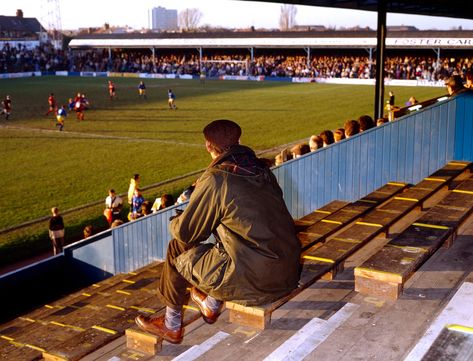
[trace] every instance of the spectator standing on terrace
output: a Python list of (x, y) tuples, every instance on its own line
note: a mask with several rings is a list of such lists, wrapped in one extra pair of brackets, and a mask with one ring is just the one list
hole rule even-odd
[(145, 200), (144, 199), (139, 188), (135, 188), (134, 193), (132, 200), (131, 209), (130, 220), (134, 220), (142, 216), (142, 206)]
[(450, 77), (445, 83), (449, 96), (453, 96), (466, 91), (470, 91), (470, 90), (464, 87), (462, 78), (458, 75), (457, 75)]
[(146, 86), (143, 81), (140, 81), (139, 85), (138, 86), (138, 90), (139, 98), (142, 98), (147, 99), (146, 90)]
[(345, 133), (345, 137), (348, 138), (359, 133), (360, 129), (360, 126), (358, 122), (354, 120), (347, 120), (344, 125)]
[(56, 121), (57, 119), (56, 127), (57, 127), (59, 131), (63, 131), (64, 127), (64, 122), (67, 116), (66, 107), (63, 105), (58, 109), (56, 115)]
[(465, 79), (466, 83), (464, 85), (465, 88), (469, 89), (473, 89), (473, 71), (470, 67), (465, 74)]
[(136, 188), (139, 188), (140, 177), (139, 174), (134, 174), (134, 175), (130, 180), (130, 182), (128, 192), (128, 204), (132, 205), (132, 200)]
[(323, 141), (320, 136), (316, 135), (312, 135), (309, 140), (309, 145), (311, 153), (312, 152), (323, 147)]
[(395, 96), (393, 92), (394, 91), (389, 91), (389, 98), (388, 102), (391, 107), (393, 107), (395, 104)]
[(52, 113), (53, 115), (55, 114), (57, 105), (56, 104), (56, 100), (53, 93), (50, 93), (49, 97), (48, 98), (48, 103), (49, 109), (45, 115), (46, 116), (47, 116)]
[(12, 104), (11, 97), (8, 95), (7, 94), (5, 98), (2, 102), (3, 108), (1, 113), (0, 114), (0, 115), (5, 114), (5, 120), (9, 120), (9, 118), (11, 114), (12, 108)]
[(330, 130), (323, 130), (325, 131), (321, 132), (320, 137), (321, 138), (323, 143), (323, 147), (325, 147), (335, 142), (333, 132)]
[(176, 97), (172, 89), (168, 89), (168, 105), (170, 110), (174, 110), (177, 109), (176, 104), (175, 106), (175, 101)]
[(64, 244), (64, 236), (65, 232), (63, 218), (59, 215), (59, 211), (57, 207), (51, 208), (52, 216), (49, 221), (49, 236), (52, 242), (54, 255), (62, 252)]
[(360, 116), (358, 120), (359, 124), (360, 132), (362, 132), (372, 128), (376, 126), (375, 125), (373, 119), (368, 115), (362, 115), (364, 116)]
[[(166, 308), (165, 315), (160, 317), (139, 315), (136, 319), (137, 324), (143, 329), (173, 343), (182, 343), (184, 331), (182, 321), (183, 307), (189, 299), (188, 287), (193, 286), (189, 294), (199, 307), (205, 322), (214, 323), (220, 314), (223, 301), (234, 301), (247, 306), (260, 305), (274, 301), (288, 294), (297, 286), (300, 274), (300, 245), (295, 233), (294, 222), (285, 205), (279, 185), (266, 163), (260, 160), (250, 148), (239, 145), (241, 130), (238, 124), (228, 120), (217, 120), (204, 127), (205, 147), (212, 157), (212, 161), (203, 175), (199, 178), (189, 203), (183, 213), (173, 219), (169, 227), (173, 238), (169, 244), (162, 274), (157, 291)], [(216, 243), (206, 242), (211, 234), (215, 235)]]
[(308, 144), (304, 143), (300, 143), (302, 144), (298, 144), (291, 148), (292, 157), (293, 159), (300, 158), (301, 156), (310, 152), (310, 148)]
[(379, 126), (384, 125), (382, 124), (388, 123), (388, 119), (384, 118), (378, 118), (377, 120), (377, 124), (375, 125)]
[(121, 197), (117, 195), (114, 189), (110, 189), (109, 191), (109, 195), (106, 197), (105, 201), (105, 205), (104, 216), (106, 217), (107, 221), (109, 224), (110, 227), (112, 223), (112, 222), (116, 220), (116, 219), (120, 219), (120, 214), (123, 207), (123, 201)]
[(345, 132), (344, 128), (338, 128), (333, 132), (334, 136), (334, 141), (337, 142), (341, 141), (341, 140), (345, 139)]
[(158, 211), (168, 207), (174, 205), (174, 199), (172, 195), (170, 194), (163, 194), (161, 197), (157, 198), (153, 204), (151, 209), (153, 213), (159, 212)]
[(176, 204), (181, 204), (189, 200), (195, 188), (196, 183), (195, 181), (192, 185), (187, 188), (180, 194), (175, 203)]
[(108, 82), (108, 88), (110, 100), (113, 100), (116, 96), (116, 90), (115, 85), (110, 79)]

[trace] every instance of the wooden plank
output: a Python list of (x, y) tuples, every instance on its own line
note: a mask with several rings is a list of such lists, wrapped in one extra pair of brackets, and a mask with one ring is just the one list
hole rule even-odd
[(450, 178), (454, 178), (456, 177), (468, 169), (471, 165), (472, 164), (468, 162), (458, 161), (454, 161), (447, 163), (444, 167), (438, 170), (428, 177), (437, 178), (444, 178), (442, 179)]
[[(434, 252), (439, 248), (442, 243), (450, 237), (452, 233), (451, 229), (426, 229), (422, 227), (411, 226), (408, 232), (402, 234), (383, 248), (360, 266), (355, 268), (355, 284), (357, 277), (363, 277), (363, 290), (369, 290), (366, 279), (373, 279), (382, 282), (396, 283), (403, 284), (411, 274), (423, 264), (429, 257)], [(425, 237), (426, 231), (427, 234), (436, 233), (436, 236), (429, 236)], [(422, 247), (418, 246), (422, 243)]]
[(387, 202), (379, 207), (377, 209), (385, 211), (390, 211), (404, 213), (408, 212), (412, 210), (416, 207), (417, 203), (416, 201), (411, 201), (403, 199), (402, 200), (403, 194), (402, 195), (401, 193), (400, 198), (395, 198), (391, 199)]
[[(18, 342), (24, 342), (28, 340), (47, 352), (58, 345), (76, 337), (82, 332), (86, 332), (89, 328), (102, 322), (106, 322), (109, 317), (116, 317), (128, 307), (135, 312), (140, 308), (136, 304), (144, 300), (152, 299), (155, 304), (155, 296), (145, 288), (157, 283), (156, 271), (160, 271), (160, 267), (152, 269), (148, 267), (137, 273), (124, 275), (117, 278), (119, 282), (112, 282), (110, 286), (102, 289), (84, 299), (96, 302), (77, 301), (70, 305), (57, 309), (39, 319), (24, 318), (35, 326), (18, 332)], [(134, 298), (121, 293), (113, 292), (118, 290), (131, 294), (138, 296)]]
[(246, 306), (232, 302), (226, 302), (226, 307), (229, 311), (229, 322), (236, 323), (245, 326), (256, 328), (262, 330), (266, 328), (270, 325), (272, 312), (294, 297), (333, 269), (333, 266), (328, 263), (304, 259), (299, 286), (289, 294), (272, 303), (259, 306)]
[(375, 225), (379, 225), (385, 227), (390, 225), (403, 216), (405, 212), (402, 212), (384, 209), (375, 209), (370, 212), (364, 217), (360, 220), (365, 223), (369, 223)]
[(306, 259), (323, 259), (330, 260), (335, 264), (342, 262), (368, 242), (375, 237), (382, 231), (380, 227), (375, 227), (356, 224), (344, 231), (336, 237), (327, 241), (327, 242), (317, 249), (310, 249), (302, 255)]
[(30, 347), (25, 346), (24, 344), (18, 343), (13, 340), (9, 340), (0, 337), (0, 360), (30, 361), (37, 360), (41, 359), (41, 352), (37, 350)]
[(335, 200), (316, 210), (308, 214), (296, 221), (301, 221), (306, 223), (313, 224), (322, 219), (332, 214), (346, 206), (349, 203), (347, 202)]
[(449, 207), (435, 206), (428, 212), (421, 217), (418, 221), (420, 223), (436, 225), (449, 227), (454, 229), (458, 228), (461, 223), (473, 212), (473, 208)]
[[(52, 357), (60, 357), (66, 360), (78, 360), (89, 353), (94, 351), (102, 346), (124, 334), (125, 330), (134, 324), (134, 319), (140, 312), (136, 309), (130, 308), (121, 312), (103, 322), (98, 322), (93, 326), (71, 338), (50, 348), (47, 352), (43, 353), (44, 360), (52, 359)], [(149, 300), (149, 303), (142, 305), (146, 307), (159, 305), (156, 298)], [(165, 309), (162, 304), (160, 309)]]
[(425, 252), (429, 252), (431, 248), (435, 247), (443, 242), (451, 235), (452, 231), (448, 229), (438, 229), (423, 227), (413, 226), (411, 225), (401, 234), (393, 239), (387, 244), (390, 246), (399, 247), (403, 247), (407, 250), (410, 248), (414, 249), (417, 248), (421, 248), (425, 250)]
[(361, 198), (361, 200), (369, 201), (373, 201), (379, 204), (383, 203), (385, 201), (389, 198), (396, 194), (401, 192), (408, 187), (406, 183), (396, 183), (392, 182), (385, 185), (373, 192), (364, 197)]
[(401, 283), (384, 281), (376, 279), (370, 278), (366, 278), (358, 275), (355, 279), (355, 291), (359, 292), (359, 293), (381, 298), (384, 299), (395, 300), (399, 297), (403, 290), (403, 284)]

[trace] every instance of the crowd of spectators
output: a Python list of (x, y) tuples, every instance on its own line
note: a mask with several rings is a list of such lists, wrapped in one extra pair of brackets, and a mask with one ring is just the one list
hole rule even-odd
[[(374, 59), (371, 62), (368, 56), (348, 55), (344, 56), (312, 55), (308, 63), (306, 56), (292, 54), (286, 50), (277, 55), (270, 52), (256, 56), (251, 60), (250, 56), (239, 53), (206, 55), (202, 57), (202, 64), (196, 52), (179, 50), (172, 53), (161, 52), (153, 57), (150, 50), (113, 50), (110, 57), (109, 50), (101, 49), (82, 51), (68, 51), (56, 50), (52, 46), (44, 44), (31, 50), (21, 46), (13, 47), (5, 43), (0, 53), (0, 73), (8, 73), (34, 71), (54, 71), (63, 70), (67, 71), (120, 72), (134, 72), (184, 75), (183, 74), (195, 75), (206, 74), (209, 78), (225, 75), (243, 75), (277, 77), (364, 78), (374, 78), (376, 65)], [(436, 57), (420, 56), (388, 56), (385, 63), (386, 76), (393, 79), (443, 80), (453, 75), (463, 75), (471, 66), (473, 60), (465, 57), (451, 57), (441, 58), (439, 64)]]

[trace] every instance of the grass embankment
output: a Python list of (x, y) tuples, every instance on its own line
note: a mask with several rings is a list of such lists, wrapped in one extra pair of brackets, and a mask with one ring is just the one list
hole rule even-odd
[[(332, 129), (342, 126), (345, 120), (372, 113), (374, 88), (367, 86), (207, 81), (203, 86), (199, 81), (147, 80), (148, 100), (138, 99), (137, 90), (138, 78), (115, 78), (118, 99), (109, 101), (107, 91), (107, 78), (74, 78), (44, 77), (37, 78), (1, 80), (1, 96), (11, 94), (13, 102), (13, 112), (10, 122), (0, 121), (9, 128), (0, 127), (0, 186), (2, 190), (0, 230), (49, 215), (52, 205), (65, 210), (104, 200), (110, 187), (120, 193), (126, 192), (130, 177), (135, 173), (140, 173), (143, 187), (204, 168), (209, 163), (209, 157), (203, 146), (202, 129), (212, 119), (225, 118), (236, 120), (243, 128), (242, 143), (261, 150), (307, 138), (325, 129)], [(38, 224), (0, 235), (0, 265), (51, 248), (47, 234), (47, 223)], [(79, 92), (85, 92), (92, 105), (84, 122), (77, 121), (74, 114), (69, 114), (63, 133), (55, 130), (53, 117), (45, 117), (49, 92), (54, 92), (60, 105)], [(65, 215), (67, 241), (79, 239), (84, 225), (93, 224), (98, 230), (106, 226), (102, 215), (103, 205), (97, 205)], [(413, 94), (421, 101), (444, 93), (442, 88), (392, 88), (396, 95), (397, 103), (402, 104)], [(164, 192), (177, 194), (194, 180), (187, 179), (182, 181), (145, 192), (145, 198), (152, 200)], [(177, 112), (167, 109), (167, 88), (172, 88), (176, 94)]]

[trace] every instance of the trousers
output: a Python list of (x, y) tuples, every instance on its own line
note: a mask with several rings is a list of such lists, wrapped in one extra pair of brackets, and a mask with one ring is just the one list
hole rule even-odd
[(178, 310), (182, 309), (183, 305), (187, 304), (189, 300), (189, 293), (187, 289), (192, 286), (176, 269), (174, 265), (175, 259), (181, 254), (190, 248), (188, 245), (173, 238), (169, 243), (162, 273), (158, 286), (158, 296), (163, 303), (168, 307)]

